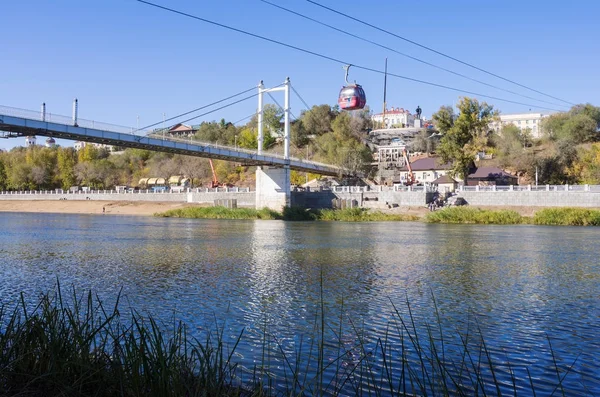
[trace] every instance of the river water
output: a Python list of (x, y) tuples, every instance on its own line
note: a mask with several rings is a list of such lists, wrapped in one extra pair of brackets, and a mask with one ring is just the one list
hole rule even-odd
[[(557, 376), (565, 377), (556, 395), (600, 396), (600, 265), (598, 255), (600, 228), (517, 226), (434, 225), (418, 223), (345, 223), (261, 221), (199, 220), (112, 216), (1, 213), (0, 218), (0, 303), (13, 305), (21, 292), (33, 301), (40, 292), (52, 290), (57, 282), (81, 291), (90, 289), (110, 303), (121, 288), (125, 304), (171, 324), (173, 318), (182, 320), (200, 337), (215, 329), (223, 330), (223, 339), (230, 348), (244, 331), (234, 356), (242, 373), (255, 371), (262, 363), (278, 388), (297, 362), (298, 373), (306, 374), (305, 386), (314, 393), (317, 380), (328, 393), (353, 394), (358, 390), (373, 390), (389, 376), (398, 381), (403, 356), (419, 373), (420, 361), (414, 347), (416, 337), (427, 352), (432, 341), (439, 350), (444, 345), (443, 361), (458, 363), (466, 344), (474, 361), (482, 360), (482, 378), (487, 384), (494, 374), (505, 393), (516, 385), (518, 395), (533, 395), (530, 385), (533, 381), (537, 396), (551, 395), (558, 384)], [(314, 359), (323, 340), (324, 379), (311, 380), (318, 367)], [(382, 347), (395, 367), (386, 369)], [(486, 363), (487, 354), (495, 365), (492, 371)], [(455, 376), (470, 384), (465, 373)], [(488, 396), (497, 394), (496, 388), (488, 388)], [(366, 368), (377, 377), (363, 376)], [(481, 358), (481, 339), (486, 341)]]

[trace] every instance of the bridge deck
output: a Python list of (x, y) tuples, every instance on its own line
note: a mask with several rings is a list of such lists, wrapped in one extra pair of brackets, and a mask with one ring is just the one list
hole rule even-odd
[[(101, 129), (85, 126), (85, 119), (77, 125), (71, 125), (63, 121), (67, 117), (61, 116), (63, 122), (42, 121), (39, 113), (17, 109), (2, 107), (0, 111), (0, 131), (12, 133), (4, 137), (29, 136), (44, 136), (56, 138), (104, 144), (130, 148), (135, 148), (193, 156), (211, 158), (237, 162), (248, 165), (263, 165), (279, 167), (288, 165), (293, 170), (331, 176), (347, 174), (338, 167), (294, 158), (286, 159), (281, 156), (270, 154), (259, 155), (254, 152), (236, 148), (202, 143), (195, 141), (164, 139), (142, 134), (112, 131), (105, 127)], [(14, 115), (15, 111), (27, 112), (26, 116), (20, 115)]]

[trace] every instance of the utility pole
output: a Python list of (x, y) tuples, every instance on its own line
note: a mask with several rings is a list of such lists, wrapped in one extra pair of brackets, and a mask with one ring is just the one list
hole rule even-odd
[(386, 103), (387, 83), (387, 56), (385, 59), (384, 85), (383, 98), (383, 107), (382, 120), (383, 128), (387, 127), (386, 126), (385, 119), (387, 103)]
[(163, 113), (163, 130), (162, 137), (164, 141), (165, 138), (165, 127), (166, 115), (164, 111)]

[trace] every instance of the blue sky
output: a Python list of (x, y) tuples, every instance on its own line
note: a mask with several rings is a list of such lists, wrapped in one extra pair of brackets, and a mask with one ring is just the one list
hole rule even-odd
[[(73, 97), (80, 100), (80, 118), (136, 127), (138, 116), (141, 126), (161, 121), (164, 113), (169, 117), (218, 100), (256, 85), (260, 79), (267, 85), (277, 85), (289, 76), (295, 88), (309, 104), (335, 104), (343, 79), (342, 65), (154, 8), (132, 0), (74, 1), (21, 0), (4, 2), (1, 8), (3, 19), (0, 29), (0, 105), (35, 110), (45, 101), (49, 112), (70, 115)], [(597, 70), (600, 63), (600, 27), (595, 16), (600, 15), (600, 2), (593, 0), (570, 2), (541, 0), (489, 2), (471, 0), (418, 2), (414, 1), (347, 1), (319, 0), (319, 2), (490, 71), (570, 102), (600, 104), (600, 81)], [(540, 110), (537, 106), (559, 107), (527, 99), (475, 83), (346, 36), (275, 8), (258, 0), (193, 1), (189, 0), (154, 0), (160, 4), (353, 63), (382, 70), (387, 55), (389, 72), (533, 105), (520, 105), (482, 98), (504, 113)], [(513, 91), (552, 102), (556, 101), (479, 72), (300, 0), (271, 0), (283, 6), (421, 59)], [(388, 78), (388, 106), (403, 107), (413, 111), (419, 104), (427, 118), (442, 105), (452, 105), (464, 94), (395, 78)], [(380, 112), (383, 98), (383, 75), (351, 68), (350, 78), (364, 86), (370, 107)], [(257, 102), (253, 99), (195, 121), (227, 119), (235, 122), (255, 111)], [(0, 140), (0, 149), (22, 144), (22, 139)], [(292, 95), (292, 112), (298, 115), (305, 106)]]

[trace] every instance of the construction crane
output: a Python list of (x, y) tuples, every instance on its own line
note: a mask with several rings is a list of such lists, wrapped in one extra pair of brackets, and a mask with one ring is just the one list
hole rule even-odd
[(402, 153), (404, 159), (407, 167), (408, 169), (408, 174), (406, 184), (408, 186), (412, 185), (417, 182), (416, 179), (415, 175), (412, 169), (409, 158), (406, 148), (403, 148)]
[(215, 170), (214, 165), (212, 159), (209, 158), (209, 161), (212, 173), (212, 178), (211, 187), (213, 188), (217, 188), (221, 185), (218, 180)]

